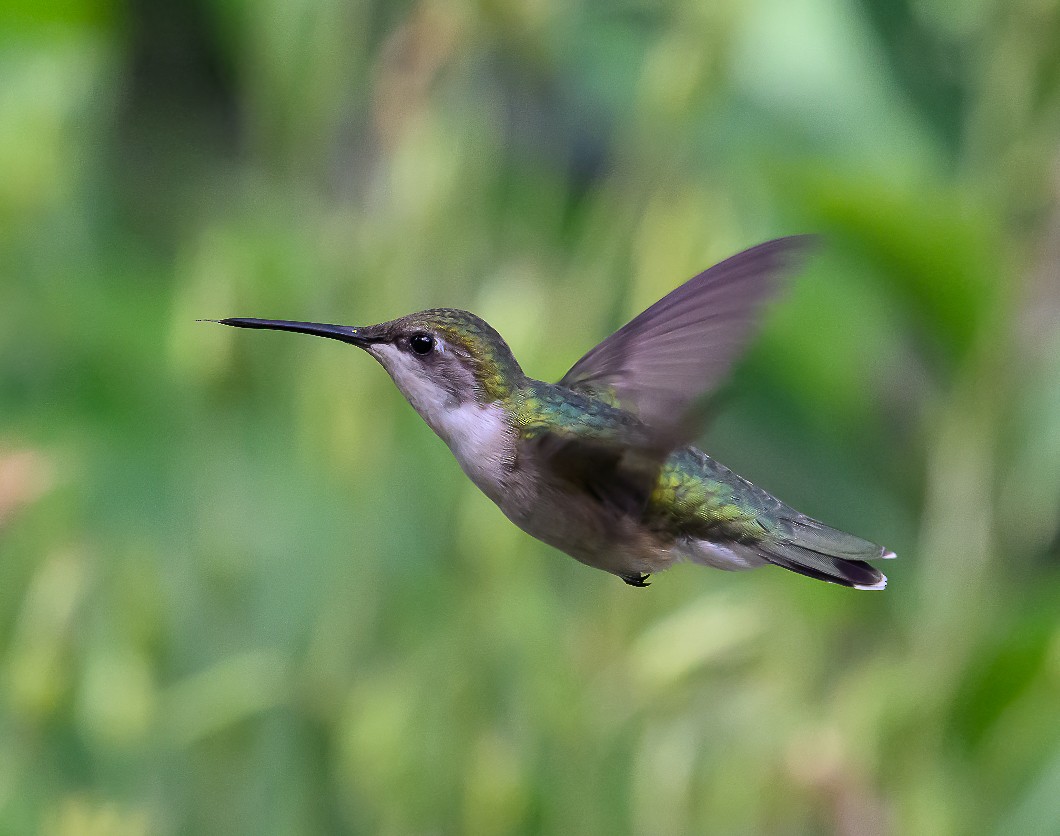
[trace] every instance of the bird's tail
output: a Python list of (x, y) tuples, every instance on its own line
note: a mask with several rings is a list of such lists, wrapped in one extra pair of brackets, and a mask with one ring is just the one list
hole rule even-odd
[(869, 560), (895, 558), (894, 552), (871, 542), (828, 526), (804, 515), (799, 514), (783, 520), (771, 535), (751, 547), (758, 556), (773, 564), (812, 578), (853, 588), (876, 590), (885, 588), (887, 580), (885, 575), (865, 561)]

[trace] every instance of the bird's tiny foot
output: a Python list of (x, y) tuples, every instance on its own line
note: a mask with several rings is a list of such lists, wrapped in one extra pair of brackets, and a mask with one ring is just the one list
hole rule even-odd
[(623, 575), (620, 576), (625, 583), (631, 586), (641, 588), (649, 586), (648, 578), (650, 578), (650, 574), (636, 573), (637, 574)]

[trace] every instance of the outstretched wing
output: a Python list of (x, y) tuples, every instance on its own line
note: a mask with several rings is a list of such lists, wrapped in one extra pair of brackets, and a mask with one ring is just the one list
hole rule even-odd
[(636, 413), (645, 424), (664, 435), (683, 434), (690, 407), (719, 383), (749, 338), (759, 310), (777, 286), (781, 274), (793, 270), (812, 241), (812, 236), (793, 236), (769, 241), (737, 254), (690, 279), (585, 354), (560, 380), (562, 386), (592, 394), (612, 394), (622, 407)]

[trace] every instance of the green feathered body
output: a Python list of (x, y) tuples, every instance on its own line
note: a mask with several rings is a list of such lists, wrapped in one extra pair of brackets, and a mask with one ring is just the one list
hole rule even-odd
[(878, 545), (830, 527), (800, 513), (719, 463), (695, 446), (682, 446), (653, 458), (651, 433), (633, 414), (607, 402), (606, 398), (526, 378), (523, 386), (513, 389), (505, 405), (519, 434), (512, 468), (517, 479), (521, 467), (532, 471), (534, 485), (549, 486), (535, 494), (547, 514), (509, 515), (529, 532), (582, 560), (626, 577), (637, 572), (657, 572), (682, 558), (726, 569), (745, 569), (772, 563), (806, 575), (842, 585), (874, 588), (883, 583), (883, 575), (863, 561), (891, 555)]

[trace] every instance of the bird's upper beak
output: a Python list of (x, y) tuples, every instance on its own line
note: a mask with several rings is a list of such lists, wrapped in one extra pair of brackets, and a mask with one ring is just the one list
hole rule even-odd
[(236, 327), (288, 331), (309, 334), (337, 340), (359, 346), (363, 348), (382, 339), (372, 328), (362, 328), (340, 325), (294, 321), (257, 319), (258, 318), (226, 318), (219, 320), (205, 320)]

